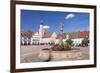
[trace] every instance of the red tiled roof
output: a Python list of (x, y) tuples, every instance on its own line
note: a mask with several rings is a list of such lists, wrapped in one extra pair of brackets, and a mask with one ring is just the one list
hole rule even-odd
[(84, 38), (89, 37), (89, 31), (83, 31), (78, 33), (78, 38)]
[(29, 31), (28, 30), (27, 35), (30, 39), (32, 36), (33, 34), (34, 36), (34, 32)]
[(22, 36), (30, 38), (32, 37), (33, 34), (34, 36), (34, 32), (30, 31), (28, 31), (22, 30), (21, 33)]
[(68, 34), (70, 39), (80, 38), (84, 38), (89, 37), (89, 31), (81, 31), (79, 32), (67, 32), (67, 34)]

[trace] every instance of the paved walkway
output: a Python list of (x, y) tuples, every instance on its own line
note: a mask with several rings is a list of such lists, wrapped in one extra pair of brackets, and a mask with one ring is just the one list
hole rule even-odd
[(39, 58), (38, 57), (38, 56), (40, 52), (43, 48), (49, 48), (51, 46), (45, 45), (40, 45), (42, 46), (35, 45), (37, 46), (32, 45), (30, 46), (21, 46), (21, 61), (22, 63), (27, 62), (39, 62), (44, 61)]
[[(43, 48), (50, 48), (50, 46), (44, 45), (37, 46), (39, 45), (35, 46), (33, 45), (29, 46), (31, 45), (27, 46), (21, 46), (21, 63), (25, 63), (36, 62), (42, 62), (43, 60), (39, 58), (38, 57), (38, 56), (40, 52)], [(84, 53), (84, 57), (86, 57), (83, 59), (89, 59), (89, 48), (87, 47), (78, 47), (77, 50), (79, 50)], [(76, 58), (75, 60), (77, 60)], [(74, 51), (73, 50), (73, 52), (74, 52)]]

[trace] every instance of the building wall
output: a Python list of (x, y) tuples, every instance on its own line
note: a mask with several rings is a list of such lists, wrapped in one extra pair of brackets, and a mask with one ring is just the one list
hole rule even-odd
[(37, 44), (40, 43), (40, 38), (41, 38), (38, 32), (34, 34), (31, 38), (31, 42), (29, 43), (33, 44)]
[(82, 43), (82, 40), (85, 38), (75, 38), (77, 39), (72, 39), (74, 45), (78, 45)]
[(52, 37), (50, 37), (52, 42), (55, 42), (57, 36), (55, 32), (50, 36)]
[(42, 38), (42, 43), (51, 43), (51, 39), (49, 38)]

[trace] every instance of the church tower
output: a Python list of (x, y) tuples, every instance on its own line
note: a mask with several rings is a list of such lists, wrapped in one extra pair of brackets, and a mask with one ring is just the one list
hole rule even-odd
[(44, 25), (42, 21), (40, 24), (39, 32), (41, 39), (44, 35)]

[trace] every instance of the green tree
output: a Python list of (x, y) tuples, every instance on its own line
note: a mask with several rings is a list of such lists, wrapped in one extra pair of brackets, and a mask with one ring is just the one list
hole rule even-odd
[(82, 46), (88, 46), (89, 42), (89, 39), (88, 38), (84, 38), (82, 41)]
[(71, 39), (67, 39), (69, 40), (66, 40), (66, 43), (71, 46), (73, 45), (73, 41)]

